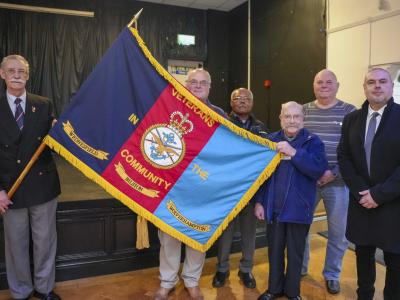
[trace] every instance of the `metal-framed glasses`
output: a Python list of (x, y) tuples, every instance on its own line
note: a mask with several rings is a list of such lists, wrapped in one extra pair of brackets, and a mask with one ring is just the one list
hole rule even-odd
[(303, 115), (299, 114), (292, 114), (294, 115), (288, 114), (284, 114), (283, 117), (286, 121), (298, 121), (302, 119), (303, 119)]
[(206, 87), (211, 83), (205, 80), (198, 81), (196, 80), (188, 80), (187, 83), (191, 86), (197, 86)]
[(23, 69), (6, 69), (5, 72), (8, 76), (15, 76), (17, 74), (22, 77), (25, 76), (27, 76), (28, 73), (27, 70)]
[(239, 101), (250, 102), (252, 99), (250, 97), (244, 96), (237, 96), (232, 99), (235, 102), (241, 102)]

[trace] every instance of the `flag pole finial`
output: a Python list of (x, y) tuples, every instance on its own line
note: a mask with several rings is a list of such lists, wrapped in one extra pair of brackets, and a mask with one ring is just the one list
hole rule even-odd
[(143, 8), (141, 8), (134, 16), (127, 26), (128, 27), (132, 27), (134, 24), (134, 26), (137, 30), (137, 22), (143, 10)]

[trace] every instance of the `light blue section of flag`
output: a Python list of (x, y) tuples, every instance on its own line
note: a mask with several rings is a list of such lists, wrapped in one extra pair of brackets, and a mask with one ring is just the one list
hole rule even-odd
[[(271, 150), (267, 147), (255, 143), (238, 136), (223, 126), (220, 126), (203, 149), (188, 167), (161, 203), (154, 214), (166, 223), (200, 243), (206, 243), (218, 227), (237, 204), (276, 154), (276, 152)], [(193, 222), (200, 225), (211, 225), (211, 230), (207, 232), (196, 231), (181, 222), (170, 213), (166, 205), (168, 201), (172, 201), (183, 216)], [(203, 180), (198, 173), (198, 167), (209, 174), (207, 179)]]

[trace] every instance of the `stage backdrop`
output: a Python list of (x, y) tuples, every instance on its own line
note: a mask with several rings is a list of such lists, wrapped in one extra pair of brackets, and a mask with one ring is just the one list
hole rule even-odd
[(86, 175), (135, 212), (153, 223), (162, 230), (200, 251), (206, 251), (219, 236), (229, 223), (247, 203), (260, 186), (274, 170), (279, 162), (279, 156), (274, 150), (274, 143), (254, 135), (236, 126), (210, 109), (171, 76), (152, 56), (135, 29), (125, 28), (75, 96), (69, 108), (63, 113), (45, 140), (48, 145), (58, 152)]

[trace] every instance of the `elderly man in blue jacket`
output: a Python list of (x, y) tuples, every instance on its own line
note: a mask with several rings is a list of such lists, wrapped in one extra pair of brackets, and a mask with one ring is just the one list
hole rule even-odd
[[(282, 154), (282, 161), (273, 175), (260, 190), (256, 196), (255, 216), (261, 220), (266, 219), (268, 224), (267, 229), (269, 268), (268, 290), (259, 296), (258, 300), (270, 300), (275, 299), (285, 294), (290, 300), (300, 300), (300, 284), (302, 264), (306, 239), (313, 217), (316, 195), (316, 182), (322, 176), (328, 165), (322, 141), (315, 135), (303, 128), (304, 115), (302, 105), (292, 101), (282, 105), (280, 119), (282, 130), (269, 135), (269, 139), (277, 143), (275, 148)], [(287, 266), (285, 275), (285, 247), (287, 251)]]

